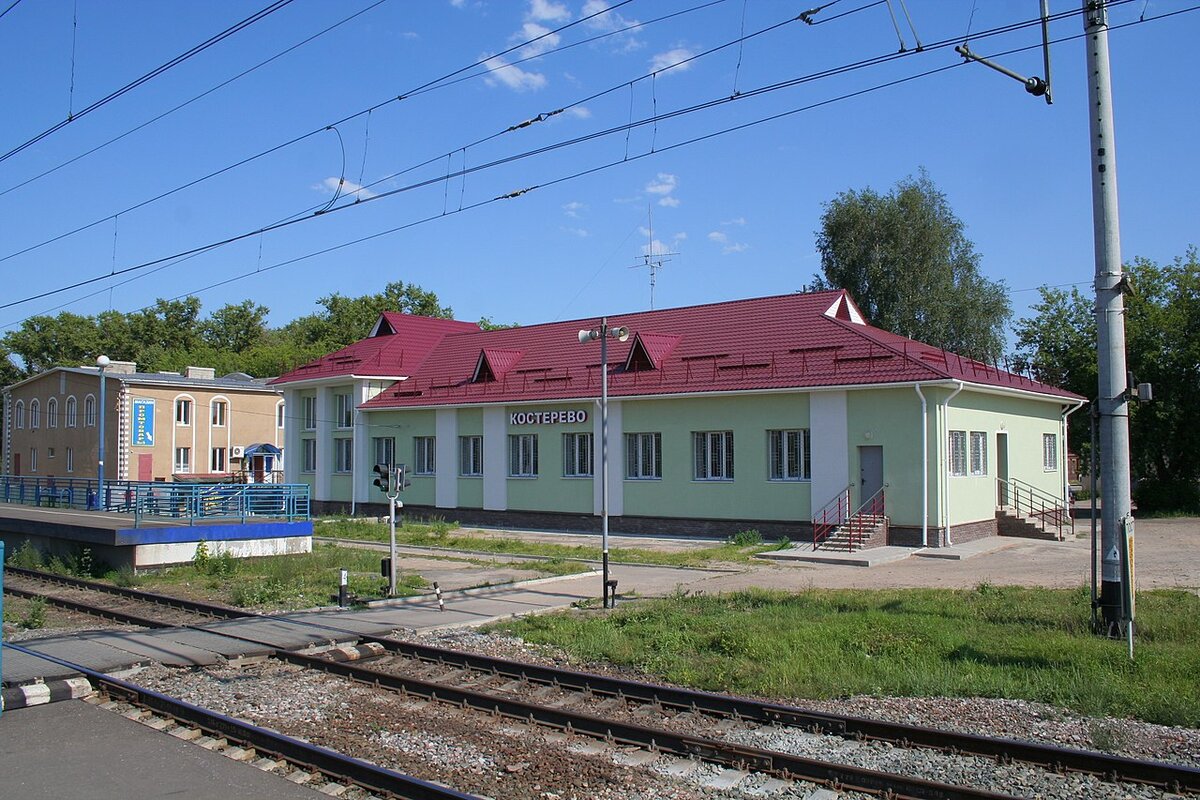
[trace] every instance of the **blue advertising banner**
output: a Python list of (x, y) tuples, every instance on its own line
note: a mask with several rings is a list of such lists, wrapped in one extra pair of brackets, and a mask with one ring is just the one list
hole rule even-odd
[(151, 399), (138, 399), (134, 398), (132, 405), (131, 446), (154, 446), (154, 423), (155, 401)]

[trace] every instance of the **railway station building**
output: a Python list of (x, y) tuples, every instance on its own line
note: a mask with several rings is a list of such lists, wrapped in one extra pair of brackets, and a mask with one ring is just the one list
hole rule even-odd
[[(865, 546), (889, 544), (940, 546), (996, 534), (1014, 495), (1061, 503), (1066, 496), (1066, 418), (1084, 399), (1027, 377), (871, 327), (847, 293), (839, 289), (610, 316), (608, 326), (628, 329), (626, 340), (607, 339), (609, 512), (612, 531), (728, 535), (747, 529), (800, 542), (813, 535), (814, 521), (869, 508), (884, 520), (869, 533)], [(601, 347), (598, 341), (581, 342), (580, 331), (600, 327), (597, 318), (485, 331), (472, 323), (383, 313), (366, 338), (273, 380), (285, 397), (286, 480), (310, 483), (316, 510), (386, 514), (386, 499), (372, 484), (375, 463), (405, 463), (412, 484), (401, 497), (407, 513), (474, 524), (578, 530), (598, 529), (601, 510)]]
[(99, 447), (99, 413), (105, 413), (106, 477), (123, 481), (216, 481), (281, 482), (283, 474), (284, 413), (281, 392), (242, 372), (217, 377), (213, 368), (189, 367), (182, 372), (139, 372), (134, 362), (112, 361), (105, 371), (105, 409), (100, 409), (98, 369), (94, 366), (54, 368), (4, 388), (3, 473), (15, 477), (96, 479)]

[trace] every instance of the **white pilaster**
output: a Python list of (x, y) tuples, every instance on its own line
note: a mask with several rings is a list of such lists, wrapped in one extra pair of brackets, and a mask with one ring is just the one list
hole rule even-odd
[(283, 461), (284, 479), (286, 483), (299, 483), (302, 464), (302, 448), (300, 442), (300, 435), (303, 427), (302, 404), (298, 390), (286, 387), (284, 391), (285, 415), (284, 444), (284, 456)]
[(847, 409), (846, 391), (831, 391), (826, 392), (815, 392), (810, 395), (810, 424), (812, 476), (811, 493), (811, 506), (814, 515), (850, 484)]
[(452, 408), (446, 409), (440, 408), (435, 411), (435, 506), (439, 508), (457, 508), (458, 502), (458, 410)]
[(507, 466), (508, 450), (506, 412), (503, 407), (492, 407), (483, 409), (483, 508), (487, 510), (507, 510)]
[(359, 381), (351, 391), (355, 403), (352, 452), (352, 469), (351, 478), (352, 496), (355, 503), (370, 502), (373, 498), (369, 497), (368, 489), (373, 487), (368, 478), (372, 470), (374, 455), (372, 451), (369, 427), (371, 413), (357, 410), (357, 406), (370, 399), (368, 381)]
[(334, 425), (333, 388), (322, 386), (317, 388), (316, 397), (316, 463), (314, 500), (331, 500), (331, 475), (333, 464), (333, 443), (332, 436)]

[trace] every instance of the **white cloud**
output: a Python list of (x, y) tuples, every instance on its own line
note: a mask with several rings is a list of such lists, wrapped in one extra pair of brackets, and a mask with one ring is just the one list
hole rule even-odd
[(584, 203), (577, 201), (572, 201), (562, 206), (564, 212), (568, 217), (575, 218), (579, 218), (579, 212), (587, 207)]
[(629, 52), (641, 48), (643, 43), (636, 37), (635, 31), (641, 23), (636, 19), (624, 17), (617, 11), (609, 10), (609, 3), (604, 0), (587, 0), (582, 8), (581, 17), (587, 18), (586, 26), (601, 32), (611, 32), (619, 30), (627, 31), (617, 36), (615, 40), (618, 51)]
[(744, 217), (738, 217), (728, 220), (722, 221), (720, 224), (723, 226), (743, 226), (747, 223)]
[(451, 5), (456, 8), (462, 8), (466, 5), (466, 0), (450, 0)]
[(590, 119), (593, 113), (585, 106), (573, 106), (565, 112), (570, 115), (580, 119)]
[(531, 0), (527, 17), (532, 20), (556, 22), (569, 20), (571, 16), (569, 11), (564, 4), (552, 2), (551, 0)]
[(651, 72), (661, 72), (673, 68), (674, 72), (684, 71), (690, 68), (691, 62), (687, 60), (692, 58), (694, 54), (690, 49), (680, 47), (654, 55), (651, 60)]
[(685, 232), (679, 232), (674, 235), (673, 238), (674, 241), (678, 242), (686, 240), (688, 238), (688, 234)]
[(485, 65), (489, 71), (485, 80), (489, 85), (502, 84), (516, 91), (538, 90), (544, 87), (547, 82), (545, 76), (539, 73), (524, 70), (514, 65), (509, 64), (501, 57), (497, 56), (486, 59)]
[(642, 256), (656, 256), (670, 252), (670, 248), (663, 242), (657, 239), (653, 239), (650, 243), (641, 246)]
[(665, 196), (670, 194), (676, 189), (678, 180), (676, 175), (665, 173), (658, 173), (655, 179), (651, 180), (645, 187), (644, 191), (651, 194), (661, 195)]
[(728, 242), (728, 236), (724, 233), (720, 231), (712, 231), (706, 237), (711, 241), (720, 244), (724, 244)]
[(521, 51), (521, 57), (526, 58), (533, 58), (557, 47), (562, 39), (558, 33), (551, 33), (551, 29), (532, 21), (526, 21), (522, 26), (521, 31), (512, 38), (518, 41), (531, 41)]
[(744, 243), (734, 243), (723, 248), (722, 253), (727, 254), (741, 253), (749, 249), (749, 245)]
[(588, 230), (583, 228), (569, 227), (564, 227), (561, 229), (565, 232), (580, 238), (587, 238), (590, 234)]
[(740, 253), (749, 249), (749, 245), (744, 243), (730, 241), (729, 237), (724, 231), (711, 231), (707, 235), (708, 240), (722, 247), (722, 254), (731, 254)]
[(358, 199), (367, 199), (377, 196), (374, 192), (350, 181), (343, 181), (337, 177), (329, 177), (322, 180), (319, 184), (315, 184), (312, 188), (323, 193), (332, 194), (338, 191), (339, 183), (341, 183), (341, 196), (347, 196), (355, 195)]
[(674, 208), (678, 207), (681, 201), (677, 198), (672, 196), (665, 196), (658, 201), (658, 205), (665, 207)]

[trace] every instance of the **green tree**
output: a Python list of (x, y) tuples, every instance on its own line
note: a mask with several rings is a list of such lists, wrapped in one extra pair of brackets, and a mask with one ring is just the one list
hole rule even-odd
[(848, 290), (873, 325), (950, 351), (988, 361), (998, 359), (1003, 351), (1003, 332), (1012, 312), (1004, 281), (990, 281), (980, 274), (979, 257), (943, 194), (922, 170), (918, 177), (902, 179), (885, 195), (868, 188), (843, 192), (826, 204), (817, 238), (823, 274), (814, 278), (814, 289), (842, 288)]
[(20, 359), (26, 377), (57, 366), (76, 366), (93, 362), (97, 352), (97, 332), (92, 318), (62, 311), (57, 316), (39, 315), (24, 320), (19, 328), (4, 335), (3, 342), (5, 348)]
[[(1137, 381), (1154, 385), (1154, 401), (1130, 404), (1131, 473), (1136, 483), (1139, 508), (1144, 511), (1170, 509), (1200, 512), (1200, 433), (1193, 421), (1200, 415), (1200, 262), (1194, 247), (1166, 266), (1139, 257), (1125, 267), (1135, 291), (1125, 299), (1127, 367)], [(1021, 320), (1016, 327), (1018, 360), (1029, 365), (1038, 378), (1094, 399), (1098, 389), (1095, 325), (1090, 302), (1076, 289), (1070, 293), (1042, 288), (1042, 302), (1033, 306), (1035, 316)], [(1089, 440), (1085, 411), (1072, 416), (1072, 442), (1079, 445)], [(1087, 448), (1072, 446), (1083, 453)]]
[(366, 336), (382, 311), (395, 311), (429, 317), (452, 318), (452, 309), (440, 304), (435, 293), (422, 289), (417, 285), (396, 281), (388, 284), (382, 292), (355, 297), (349, 297), (336, 293), (318, 299), (324, 311), (293, 320), (285, 329), (302, 345), (320, 344), (329, 350), (343, 347)]
[(270, 309), (251, 300), (246, 300), (240, 303), (225, 305), (210, 314), (201, 325), (201, 337), (206, 345), (216, 349), (240, 353), (263, 340), (266, 330), (266, 319)]

